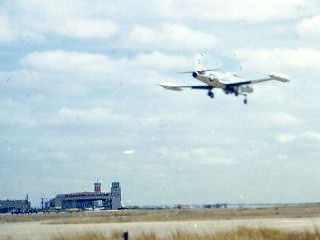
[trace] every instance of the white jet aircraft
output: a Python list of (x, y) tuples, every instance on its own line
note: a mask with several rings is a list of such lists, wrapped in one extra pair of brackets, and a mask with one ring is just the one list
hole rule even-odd
[(179, 72), (182, 73), (191, 73), (194, 78), (206, 84), (207, 85), (194, 85), (190, 86), (173, 84), (173, 83), (163, 81), (158, 84), (166, 89), (177, 91), (181, 91), (185, 88), (202, 90), (206, 90), (208, 91), (207, 95), (211, 98), (214, 98), (213, 88), (220, 88), (226, 94), (234, 94), (235, 96), (244, 95), (244, 104), (247, 104), (247, 93), (253, 93), (253, 88), (249, 85), (267, 81), (274, 80), (282, 82), (289, 82), (289, 79), (272, 74), (265, 78), (253, 80), (246, 80), (241, 78), (235, 74), (227, 72), (220, 72), (216, 69), (206, 69), (202, 66), (200, 57), (196, 57), (195, 66), (195, 70), (191, 72)]

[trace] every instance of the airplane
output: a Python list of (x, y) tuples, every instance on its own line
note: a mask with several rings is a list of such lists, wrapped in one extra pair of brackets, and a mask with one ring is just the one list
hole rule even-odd
[(213, 99), (214, 95), (213, 89), (217, 88), (221, 89), (226, 94), (233, 94), (237, 96), (241, 95), (244, 96), (244, 104), (248, 104), (247, 94), (252, 93), (253, 89), (250, 85), (268, 81), (274, 80), (282, 82), (289, 82), (289, 79), (273, 74), (271, 74), (266, 78), (251, 80), (246, 80), (242, 78), (235, 74), (228, 72), (221, 72), (216, 69), (206, 69), (201, 63), (201, 56), (197, 55), (195, 59), (195, 71), (179, 72), (184, 74), (188, 73), (192, 75), (192, 77), (206, 84), (207, 85), (189, 85), (191, 86), (183, 85), (179, 85), (165, 81), (162, 81), (158, 84), (162, 87), (169, 90), (177, 91), (181, 91), (185, 88), (201, 90), (206, 90), (208, 91), (207, 95)]

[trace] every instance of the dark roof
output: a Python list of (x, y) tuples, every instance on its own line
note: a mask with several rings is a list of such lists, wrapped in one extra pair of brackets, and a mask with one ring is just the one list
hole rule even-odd
[(56, 198), (70, 198), (87, 197), (102, 196), (106, 196), (110, 195), (110, 193), (100, 192), (77, 192), (79, 193), (74, 193), (60, 194), (56, 195)]

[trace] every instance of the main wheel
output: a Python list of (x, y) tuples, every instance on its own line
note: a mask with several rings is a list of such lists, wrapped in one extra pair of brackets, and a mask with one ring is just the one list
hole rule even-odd
[(244, 99), (244, 104), (247, 104), (248, 100), (246, 99)]
[(208, 95), (211, 97), (209, 98), (214, 98), (214, 93), (213, 92), (209, 92)]

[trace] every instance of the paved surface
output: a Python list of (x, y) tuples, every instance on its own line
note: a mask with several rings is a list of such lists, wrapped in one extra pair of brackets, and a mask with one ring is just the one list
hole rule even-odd
[(63, 234), (75, 234), (94, 231), (109, 234), (115, 231), (127, 231), (128, 229), (130, 236), (144, 232), (154, 232), (159, 235), (166, 235), (177, 230), (199, 233), (210, 233), (218, 231), (233, 229), (242, 226), (253, 227), (251, 228), (266, 227), (284, 230), (294, 230), (301, 231), (308, 230), (313, 231), (320, 228), (320, 218), (284, 218), (282, 219), (266, 219), (244, 220), (222, 220), (200, 221), (163, 222), (143, 222), (121, 223), (105, 223), (83, 224), (66, 224), (62, 225), (48, 224), (45, 222), (8, 223), (0, 224), (0, 239), (5, 239), (9, 236), (16, 240), (25, 239), (31, 239), (35, 240), (44, 239), (48, 239)]

